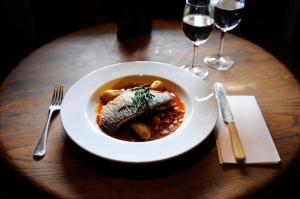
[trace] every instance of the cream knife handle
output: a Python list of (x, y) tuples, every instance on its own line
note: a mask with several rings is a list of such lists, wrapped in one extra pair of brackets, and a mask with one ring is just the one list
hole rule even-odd
[(244, 161), (245, 159), (245, 155), (242, 144), (241, 144), (239, 136), (234, 122), (229, 122), (228, 125), (231, 141), (234, 154), (237, 161)]

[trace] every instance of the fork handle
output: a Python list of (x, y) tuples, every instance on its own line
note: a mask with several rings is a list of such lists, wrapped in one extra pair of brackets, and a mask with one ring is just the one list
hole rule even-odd
[(33, 153), (33, 156), (36, 157), (43, 157), (45, 155), (47, 139), (48, 135), (48, 132), (49, 126), (53, 111), (54, 110), (50, 109), (48, 115), (47, 121), (45, 125), (42, 133), (38, 143)]

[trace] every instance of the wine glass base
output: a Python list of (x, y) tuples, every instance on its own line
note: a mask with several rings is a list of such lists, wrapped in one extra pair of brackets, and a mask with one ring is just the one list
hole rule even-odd
[(184, 70), (184, 71), (188, 71), (192, 73), (198, 77), (203, 80), (204, 79), (208, 76), (208, 71), (204, 68), (200, 66), (197, 66), (193, 67), (190, 65), (185, 65), (180, 68)]
[(227, 70), (231, 68), (233, 66), (234, 62), (231, 58), (227, 56), (222, 56), (217, 55), (213, 56), (206, 56), (204, 59), (204, 63), (208, 66), (215, 69), (220, 70)]

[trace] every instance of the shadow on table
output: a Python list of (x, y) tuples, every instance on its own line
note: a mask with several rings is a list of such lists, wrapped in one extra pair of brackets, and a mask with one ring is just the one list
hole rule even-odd
[(5, 158), (3, 158), (3, 154), (1, 154), (0, 159), (0, 198), (20, 198), (21, 194), (23, 196), (33, 196), (33, 198), (49, 199), (52, 198), (50, 195), (35, 187), (32, 183), (32, 182), (23, 176), (22, 176), (9, 164)]
[(288, 166), (285, 170), (282, 175), (279, 176), (269, 183), (266, 187), (262, 187), (253, 193), (243, 198), (246, 199), (250, 199), (255, 198), (255, 199), (276, 198), (281, 198), (294, 199), (299, 198), (300, 194), (300, 188), (299, 190), (300, 180), (300, 156), (296, 157), (298, 158), (295, 158), (291, 165)]
[(66, 150), (70, 151), (69, 155), (71, 159), (76, 159), (90, 169), (100, 174), (129, 179), (149, 179), (158, 178), (176, 173), (190, 167), (195, 164), (209, 152), (215, 144), (214, 135), (213, 133), (205, 139), (201, 144), (189, 151), (179, 156), (163, 161), (156, 162), (152, 163), (134, 164), (117, 162), (104, 159), (96, 156), (85, 151), (75, 144), (71, 139), (66, 136), (65, 142), (65, 146)]
[(146, 54), (143, 53), (143, 50), (147, 48), (151, 40), (151, 34), (143, 34), (145, 35), (140, 35), (130, 39), (125, 40), (119, 39), (118, 40), (118, 50), (120, 51), (119, 55), (120, 54), (124, 60), (131, 60), (131, 57), (137, 53), (140, 55), (138, 59), (136, 60), (145, 60), (148, 58), (143, 56)]

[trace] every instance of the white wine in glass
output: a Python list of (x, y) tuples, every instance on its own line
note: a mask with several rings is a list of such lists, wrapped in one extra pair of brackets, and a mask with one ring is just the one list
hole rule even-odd
[(198, 46), (206, 42), (209, 38), (211, 34), (213, 29), (214, 21), (212, 17), (212, 11), (208, 1), (202, 0), (186, 0), (183, 16), (182, 23), (183, 21), (183, 31), (188, 40), (193, 43), (194, 47), (193, 57), (192, 64), (188, 64), (182, 67), (184, 70), (188, 70), (202, 79), (205, 79), (208, 75), (208, 71), (202, 66), (196, 64), (196, 58)]
[(226, 70), (232, 67), (234, 63), (234, 61), (228, 56), (223, 55), (223, 45), (225, 32), (226, 32), (235, 28), (240, 22), (241, 21), (244, 10), (245, 4), (245, 0), (213, 0), (212, 2), (214, 9), (214, 18), (215, 22), (214, 22), (216, 27), (221, 30), (221, 41), (218, 54), (210, 56), (206, 56), (203, 61), (209, 66), (215, 69), (222, 70)]

